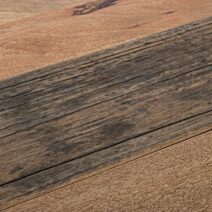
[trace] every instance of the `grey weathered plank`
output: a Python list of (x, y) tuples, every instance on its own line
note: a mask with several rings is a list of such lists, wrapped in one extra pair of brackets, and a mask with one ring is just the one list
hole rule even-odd
[[(10, 181), (32, 173), (52, 166), (60, 162), (73, 159), (124, 140), (129, 139), (135, 135), (144, 133), (194, 115), (207, 111), (211, 109), (210, 99), (211, 91), (211, 85), (208, 83), (211, 76), (211, 65), (207, 67), (164, 81), (154, 84), (149, 87), (145, 87), (129, 93), (109, 101), (104, 102), (58, 119), (39, 125), (30, 129), (1, 138), (1, 156), (0, 169), (2, 170), (6, 167), (8, 167), (1, 176), (1, 181)], [(13, 171), (14, 164), (22, 168)], [(22, 158), (17, 161), (18, 156)], [(45, 164), (40, 162), (45, 161)]]
[[(0, 130), (0, 137), (6, 136), (17, 132), (53, 119), (99, 103), (108, 100), (118, 97), (121, 94), (114, 91), (116, 85), (131, 80), (131, 83), (139, 77), (143, 79), (140, 83), (136, 83), (135, 90), (139, 86), (146, 86), (150, 84), (177, 74), (185, 72), (192, 67), (197, 69), (208, 63), (211, 58), (210, 51), (207, 50), (211, 36), (204, 36), (207, 28), (199, 33), (195, 34), (195, 38), (185, 41), (189, 37), (190, 39), (190, 34), (185, 38), (178, 39), (167, 46), (173, 51), (176, 48), (175, 56), (169, 57), (170, 51), (164, 52), (164, 45), (145, 51), (140, 51), (133, 54), (127, 55), (127, 58), (122, 57), (117, 61), (123, 65), (118, 65), (112, 58), (107, 64), (101, 63), (100, 66), (89, 67), (79, 71), (73, 70), (68, 73), (78, 75), (67, 80), (66, 74), (62, 74), (60, 79), (58, 76), (37, 83), (31, 82), (28, 86), (24, 83), (21, 87), (9, 88), (2, 91), (1, 96), (12, 94), (9, 98), (3, 99), (0, 106), (0, 116), (2, 120)], [(123, 84), (122, 94), (132, 91), (131, 86)], [(87, 98), (85, 103), (80, 105), (75, 103), (84, 100), (85, 95), (91, 97)], [(139, 60), (133, 65), (131, 60), (142, 56), (141, 62)], [(16, 89), (19, 93), (21, 89), (25, 89), (25, 92), (14, 95)], [(198, 46), (198, 42), (202, 42), (204, 38), (203, 46)], [(157, 56), (151, 57), (152, 49)], [(90, 75), (81, 72), (85, 71), (90, 71)], [(71, 105), (67, 111), (65, 105)], [(191, 59), (186, 58), (190, 55), (192, 51)], [(143, 67), (142, 73), (140, 69), (141, 64)], [(106, 72), (105, 66), (110, 67)], [(102, 97), (103, 87), (105, 95)], [(177, 57), (181, 64), (177, 63)], [(92, 98), (94, 93), (96, 98)], [(65, 111), (60, 109), (65, 107)], [(178, 70), (172, 70), (173, 67)], [(169, 66), (166, 65), (168, 60)], [(184, 54), (180, 53), (184, 50)], [(153, 64), (157, 63), (157, 67)], [(166, 71), (170, 69), (172, 71)], [(10, 114), (16, 114), (13, 116)], [(162, 50), (163, 54), (160, 53)]]
[(95, 151), (93, 154), (89, 154), (70, 161), (33, 174), (22, 178), (21, 179), (1, 186), (0, 193), (1, 198), (0, 201), (0, 208), (6, 208), (46, 192), (68, 184), (73, 180), (82, 174), (91, 172), (99, 168), (119, 161), (127, 157), (132, 156), (137, 153), (141, 156), (155, 151), (179, 142), (181, 142), (211, 130), (212, 122), (212, 111), (210, 111), (178, 122), (158, 129), (140, 136), (131, 139), (113, 146), (112, 148), (106, 148), (99, 151)]
[[(206, 131), (210, 130), (212, 122), (211, 113), (212, 108), (211, 104), (212, 84), (210, 83), (212, 75), (212, 36), (211, 29), (212, 17), (204, 20), (153, 36), (141, 40), (137, 40), (111, 49), (100, 52), (69, 62), (64, 63), (5, 81), (0, 83), (0, 180), (1, 188), (0, 192), (2, 204), (7, 204), (15, 199), (24, 198), (27, 194), (41, 192), (44, 188), (60, 185), (83, 172), (92, 170), (102, 165), (132, 154), (137, 151), (158, 146), (168, 145)], [(154, 137), (155, 133), (159, 137)]]

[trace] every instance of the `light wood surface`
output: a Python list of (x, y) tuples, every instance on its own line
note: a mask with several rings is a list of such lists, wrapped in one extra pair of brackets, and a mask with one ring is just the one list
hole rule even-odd
[[(107, 1), (100, 0), (91, 2), (89, 1), (76, 0), (68, 6), (50, 11), (48, 9), (53, 7), (58, 7), (59, 3), (56, 0), (49, 4), (49, 1), (38, 1), (36, 4), (38, 9), (33, 8), (35, 1), (30, 0), (27, 4), (14, 1), (1, 1), (0, 3), (5, 8), (12, 4), (10, 11), (16, 7), (21, 10), (25, 7), (25, 11), (32, 10), (48, 10), (28, 18), (6, 23), (0, 26), (0, 79), (2, 80), (17, 75), (28, 72), (41, 67), (78, 56), (122, 42), (155, 33), (187, 23), (207, 17), (212, 15), (212, 4), (211, 0), (153, 0), (149, 1), (143, 0), (129, 0)], [(69, 1), (62, 1), (65, 5)], [(102, 2), (110, 2), (103, 5)], [(83, 5), (84, 1), (88, 4)]]
[(211, 130), (212, 124), (212, 82), (212, 58), (211, 29), (212, 17), (146, 38), (126, 43), (116, 47), (98, 52), (73, 60), (68, 61), (4, 81), (0, 82), (0, 195), (0, 207), (5, 208), (66, 185), (80, 176), (94, 171), (109, 164), (111, 165), (124, 158), (131, 157), (136, 154), (147, 154)]
[(160, 211), (187, 212), (210, 212), (212, 209), (212, 133), (210, 132), (197, 137), (169, 147), (149, 155), (142, 157), (99, 174), (77, 182), (70, 185), (11, 208), (7, 211), (13, 212), (43, 211), (47, 212), (52, 211), (58, 212), (62, 211), (83, 212), (104, 212), (108, 211), (129, 212), (156, 212)]
[(44, 12), (54, 9), (61, 8), (68, 5), (69, 7), (73, 7), (86, 2), (88, 0), (0, 0), (0, 25), (3, 24), (28, 17)]

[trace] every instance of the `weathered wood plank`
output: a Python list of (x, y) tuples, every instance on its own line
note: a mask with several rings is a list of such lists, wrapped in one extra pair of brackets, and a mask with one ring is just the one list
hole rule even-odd
[[(186, 42), (182, 38), (169, 44), (164, 45), (157, 47), (153, 47), (149, 50), (141, 51), (125, 56), (128, 58), (122, 57), (118, 58), (117, 64), (113, 59), (105, 64), (103, 63), (93, 66), (80, 69), (69, 69), (64, 73), (54, 76), (51, 75), (49, 78), (33, 83), (31, 81), (26, 84), (24, 83), (14, 87), (9, 87), (6, 89), (2, 89), (1, 95), (2, 99), (0, 107), (1, 126), (0, 129), (0, 137), (3, 137), (37, 125), (54, 119), (100, 103), (104, 101), (108, 101), (141, 88), (151, 85), (158, 82), (187, 72), (193, 69), (198, 69), (205, 66), (212, 61), (212, 56), (209, 43), (212, 36), (204, 36), (205, 30), (204, 33), (197, 34), (196, 37)], [(175, 51), (175, 54), (170, 58), (171, 51)], [(181, 39), (184, 41), (181, 44)], [(83, 102), (81, 105), (79, 102)], [(13, 116), (10, 114), (16, 114)]]
[[(116, 46), (112, 48), (105, 49), (100, 52), (96, 52), (80, 57), (76, 59), (68, 60), (68, 61), (49, 66), (32, 72), (28, 74), (24, 74), (24, 78), (22, 75), (16, 77), (9, 80), (1, 81), (0, 88), (1, 90), (9, 87), (16, 86), (22, 83), (22, 86), (18, 87), (19, 91), (23, 85), (25, 88), (28, 84), (28, 82), (31, 84), (35, 82), (38, 83), (38, 81), (42, 80), (48, 79), (51, 75), (59, 72), (59, 74), (53, 76), (58, 78), (61, 74), (65, 77), (68, 74), (69, 77), (74, 77), (79, 75), (79, 73), (76, 75), (71, 75), (70, 71), (66, 71), (74, 68), (87, 68), (87, 66), (92, 66), (101, 63), (109, 61), (109, 64), (111, 59), (115, 59), (112, 57), (118, 58), (121, 56), (125, 56), (132, 52), (132, 53), (143, 50), (148, 49), (155, 46), (163, 44), (169, 41), (178, 40), (185, 34), (189, 33), (188, 37), (193, 36), (195, 32), (200, 33), (205, 30), (209, 28), (211, 29), (211, 17), (210, 17), (203, 20), (201, 20), (185, 25), (166, 31), (155, 34), (142, 39), (133, 40)], [(19, 94), (15, 89), (14, 90), (15, 94)]]
[(0, 201), (0, 209), (6, 208), (13, 205), (40, 195), (40, 194), (48, 192), (77, 181), (95, 173), (99, 173), (102, 169), (108, 169), (112, 166), (122, 163), (131, 159), (132, 158), (140, 157), (179, 142), (181, 142), (189, 138), (194, 137), (200, 134), (211, 130), (212, 122), (212, 111), (204, 114), (178, 122), (143, 135), (120, 143), (110, 148), (103, 149), (63, 164), (59, 164), (46, 170), (29, 175), (20, 179), (1, 186), (0, 193), (1, 198)]
[(68, 211), (77, 212), (81, 211), (92, 212), (106, 212), (110, 211), (127, 212), (138, 212), (143, 211), (147, 212), (158, 211), (172, 211), (176, 212), (183, 211), (208, 212), (212, 210), (212, 167), (212, 132), (210, 132), (191, 139), (138, 159), (129, 162), (125, 164), (75, 183), (67, 186), (56, 191), (47, 194), (9, 209), (8, 212), (22, 212), (29, 211), (33, 212), (42, 211)]
[[(72, 61), (67, 62), (9, 80), (0, 82), (1, 93), (0, 98), (0, 165), (1, 203), (5, 206), (26, 198), (31, 195), (36, 195), (48, 189), (63, 185), (78, 175), (95, 169), (105, 164), (111, 163), (123, 157), (129, 156), (137, 151), (148, 151), (169, 145), (174, 142), (193, 136), (211, 129), (212, 121), (211, 115), (212, 107), (212, 85), (211, 81), (212, 73), (212, 46), (210, 42), (212, 38), (211, 27), (212, 17), (208, 19), (153, 36), (149, 38), (128, 43), (112, 49), (97, 53)], [(158, 138), (153, 136), (156, 131)], [(157, 132), (161, 132), (161, 138)]]

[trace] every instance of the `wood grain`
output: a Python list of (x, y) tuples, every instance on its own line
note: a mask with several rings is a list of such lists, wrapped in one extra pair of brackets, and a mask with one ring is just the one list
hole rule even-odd
[(110, 211), (127, 212), (131, 211), (136, 212), (171, 211), (176, 212), (180, 211), (185, 212), (193, 211), (198, 212), (208, 212), (212, 210), (212, 131), (200, 136), (172, 146), (129, 162), (99, 174), (69, 185), (63, 188), (39, 197), (9, 209), (8, 212), (43, 211), (47, 212), (50, 211), (73, 211), (100, 212)]
[(1, 186), (0, 195), (0, 207), (4, 208), (47, 191), (63, 186), (78, 176), (132, 155), (136, 152), (151, 152), (210, 130), (212, 125), (212, 97), (211, 71), (212, 67), (211, 25), (212, 17), (203, 20), (140, 40), (134, 41), (80, 58), (62, 63), (15, 78), (0, 82), (0, 182)]
[(14, 21), (28, 17), (36, 15), (40, 13), (59, 8), (61, 8), (68, 5), (70, 7), (74, 7), (80, 4), (86, 3), (87, 0), (26, 0), (28, 1), (22, 0), (10, 0), (4, 1), (6, 0), (0, 0), (0, 25), (5, 24), (9, 22)]
[[(43, 13), (13, 22), (9, 22), (0, 26), (0, 79), (6, 79), (24, 73), (31, 71), (36, 68), (40, 68), (61, 61), (79, 56), (117, 44), (129, 40), (146, 36), (158, 32), (172, 28), (204, 18), (208, 17), (212, 15), (212, 4), (211, 0), (147, 0), (121, 0), (115, 1), (112, 5), (109, 1), (102, 9), (102, 2), (108, 2), (100, 0), (95, 1), (89, 0), (71, 0), (69, 5), (62, 8), (44, 12)], [(4, 2), (4, 8), (9, 8), (9, 2), (13, 9), (16, 5), (20, 10), (26, 7), (25, 11), (35, 10), (38, 6), (38, 11), (45, 10), (49, 8), (58, 6), (58, 0), (51, 1), (47, 0), (41, 1), (36, 1), (36, 8), (32, 7), (35, 1), (5, 1), (0, 1), (0, 5)], [(69, 2), (63, 0), (61, 4)]]

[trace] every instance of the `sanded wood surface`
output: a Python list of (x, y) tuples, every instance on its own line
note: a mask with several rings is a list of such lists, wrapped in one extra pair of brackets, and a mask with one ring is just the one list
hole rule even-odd
[(0, 79), (6, 79), (11, 77), (17, 75), (31, 71), (36, 68), (40, 68), (47, 65), (86, 54), (95, 50), (99, 50), (118, 43), (133, 39), (138, 38), (172, 28), (201, 19), (208, 17), (212, 15), (212, 1), (210, 0), (117, 0), (70, 0), (70, 4), (62, 8), (51, 10), (48, 9), (58, 7), (60, 3), (64, 5), (69, 4), (67, 0), (57, 1), (59, 0), (33, 0), (27, 1), (5, 0), (1, 0), (0, 5), (5, 9), (12, 11), (17, 7), (17, 10), (32, 11), (38, 11), (43, 12), (28, 18), (6, 23), (0, 26)]
[(212, 124), (212, 85), (211, 81), (212, 73), (212, 35), (211, 31), (212, 17), (143, 39), (134, 41), (80, 58), (55, 65), (12, 79), (0, 82), (0, 196), (0, 207), (5, 208), (67, 184), (81, 175), (94, 171), (108, 164), (112, 164), (124, 158), (130, 157), (135, 154), (146, 154), (211, 130)]
[(212, 131), (197, 137), (172, 146), (129, 162), (99, 174), (80, 181), (29, 201), (8, 210), (12, 212), (20, 211), (18, 212), (32, 211), (30, 212), (44, 211), (49, 212), (53, 211), (58, 212), (62, 211), (85, 212), (153, 212), (163, 211), (184, 212), (212, 212)]
[(26, 0), (0, 0), (0, 25), (3, 24), (21, 19), (28, 17), (33, 16), (42, 12), (46, 12), (53, 9), (60, 8), (67, 6), (74, 7), (80, 4), (86, 3), (87, 0)]

